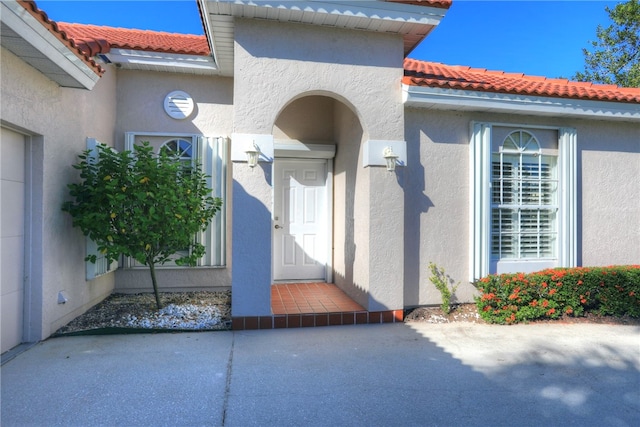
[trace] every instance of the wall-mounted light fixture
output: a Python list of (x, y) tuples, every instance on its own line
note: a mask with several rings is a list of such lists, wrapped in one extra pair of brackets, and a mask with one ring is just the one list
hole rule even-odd
[(384, 149), (383, 154), (384, 159), (385, 157), (387, 170), (391, 172), (395, 171), (397, 160), (399, 156), (395, 154), (390, 146), (388, 146)]
[(260, 154), (260, 149), (258, 145), (253, 140), (253, 148), (245, 151), (245, 152), (247, 156), (247, 162), (249, 167), (253, 169), (258, 163), (259, 158)]

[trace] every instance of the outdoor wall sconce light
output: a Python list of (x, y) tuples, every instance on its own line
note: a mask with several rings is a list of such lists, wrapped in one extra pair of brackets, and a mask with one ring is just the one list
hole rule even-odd
[(260, 154), (260, 149), (257, 144), (253, 140), (253, 148), (245, 151), (245, 152), (247, 156), (247, 162), (249, 167), (253, 169), (258, 163), (259, 158)]
[(395, 154), (390, 146), (388, 146), (384, 149), (383, 154), (384, 159), (385, 157), (387, 170), (391, 172), (395, 171), (396, 166), (396, 162), (399, 156)]

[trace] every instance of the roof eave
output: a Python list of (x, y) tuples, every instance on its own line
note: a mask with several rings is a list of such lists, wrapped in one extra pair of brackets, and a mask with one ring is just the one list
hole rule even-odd
[(234, 48), (234, 18), (252, 18), (275, 21), (378, 32), (401, 34), (404, 41), (404, 54), (406, 55), (438, 25), (447, 12), (447, 8), (394, 2), (346, 0), (336, 1), (310, 1), (288, 0), (258, 1), (252, 0), (197, 0), (204, 19), (205, 31), (214, 60), (221, 70), (222, 74), (229, 75), (233, 74)]
[(630, 103), (569, 98), (526, 95), (518, 95), (492, 92), (437, 88), (421, 86), (412, 86), (403, 84), (403, 101), (406, 106), (420, 108), (462, 111), (476, 111), (497, 113), (522, 114), (537, 116), (569, 117), (586, 119), (613, 120), (640, 122), (640, 110), (637, 103)]
[(211, 56), (178, 54), (150, 51), (111, 48), (109, 52), (99, 55), (104, 62), (114, 64), (118, 67), (126, 69), (132, 69), (158, 71), (166, 71), (182, 73), (205, 75), (218, 75), (220, 72)]
[(75, 88), (92, 89), (101, 76), (95, 70), (88, 65), (55, 35), (48, 31), (46, 27), (18, 2), (0, 2), (0, 14), (3, 30), (2, 45), (61, 86)]

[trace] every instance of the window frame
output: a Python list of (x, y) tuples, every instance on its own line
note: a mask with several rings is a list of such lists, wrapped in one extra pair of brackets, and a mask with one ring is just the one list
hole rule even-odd
[[(125, 151), (133, 151), (135, 140), (142, 138), (162, 138), (166, 139), (162, 146), (172, 140), (179, 139), (190, 140), (193, 148), (192, 165), (198, 163), (207, 177), (207, 186), (212, 189), (211, 196), (220, 197), (223, 201), (222, 208), (217, 213), (205, 231), (199, 232), (196, 237), (197, 241), (205, 246), (205, 255), (197, 261), (196, 267), (219, 268), (226, 268), (226, 204), (228, 144), (228, 137), (209, 137), (201, 134), (160, 132), (125, 132)], [(145, 268), (147, 267), (138, 263), (132, 258), (126, 256), (123, 262), (125, 268)], [(155, 268), (166, 268), (183, 269), (189, 267), (179, 266), (173, 263), (169, 263), (164, 265), (160, 265)]]
[[(557, 253), (558, 180), (557, 175), (557, 150), (542, 148), (536, 135), (530, 130), (517, 129), (509, 132), (497, 149), (492, 151), (490, 184), (491, 188), (491, 269), (500, 270), (493, 264), (504, 263), (555, 261)], [(502, 241), (510, 243), (511, 250), (503, 250)], [(533, 238), (539, 245), (526, 244)], [(536, 251), (531, 255), (531, 249), (527, 250), (527, 245)], [(543, 250), (540, 245), (544, 242), (547, 249)], [(527, 141), (523, 141), (523, 135), (527, 135)], [(511, 224), (510, 230), (506, 224)]]
[(551, 126), (543, 126), (508, 123), (482, 122), (471, 122), (470, 157), (470, 246), (470, 281), (475, 281), (491, 273), (505, 272), (492, 265), (491, 252), (491, 217), (492, 199), (491, 188), (492, 148), (492, 132), (494, 126), (505, 127), (515, 130), (534, 131), (538, 129), (556, 130), (558, 135), (557, 179), (557, 204), (558, 208), (556, 221), (557, 231), (557, 254), (550, 262), (542, 262), (523, 260), (511, 266), (515, 270), (526, 272), (534, 271), (548, 267), (576, 267), (577, 248), (576, 229), (577, 220), (576, 215), (576, 153), (577, 133), (575, 128)]

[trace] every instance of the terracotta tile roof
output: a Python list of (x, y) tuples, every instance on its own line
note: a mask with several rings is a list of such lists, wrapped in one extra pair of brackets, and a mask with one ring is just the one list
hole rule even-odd
[(34, 1), (18, 0), (18, 3), (25, 8), (25, 10), (41, 23), (49, 32), (59, 39), (62, 43), (66, 45), (68, 49), (76, 55), (98, 75), (101, 76), (106, 71), (80, 48), (74, 41), (61, 31), (56, 22), (49, 19), (45, 12), (39, 9)]
[(426, 6), (434, 7), (439, 8), (443, 8), (447, 9), (451, 7), (452, 0), (386, 0), (384, 1), (391, 2), (409, 4), (413, 5)]
[(64, 23), (60, 22), (58, 26), (68, 37), (72, 39), (91, 56), (101, 53), (106, 53), (112, 48), (127, 49), (168, 53), (206, 56), (211, 53), (205, 35), (190, 35), (144, 30), (119, 28), (81, 24)]
[[(91, 56), (101, 53), (107, 53), (110, 48), (116, 48), (159, 52), (198, 55), (206, 56), (211, 53), (206, 36), (202, 35), (187, 35), (145, 30), (118, 28), (83, 24), (59, 22), (57, 24), (60, 30), (76, 42), (78, 46)], [(442, 8), (449, 8), (452, 0), (387, 0), (385, 1)]]
[(404, 74), (403, 83), (412, 86), (421, 86), (524, 95), (620, 102), (635, 103), (640, 103), (640, 88), (624, 88), (613, 85), (604, 85), (582, 82), (575, 82), (564, 79), (553, 79), (514, 73), (508, 73), (464, 66), (451, 66), (439, 63), (420, 61), (407, 58), (404, 62)]

